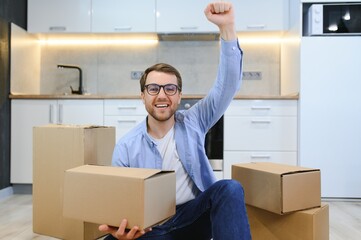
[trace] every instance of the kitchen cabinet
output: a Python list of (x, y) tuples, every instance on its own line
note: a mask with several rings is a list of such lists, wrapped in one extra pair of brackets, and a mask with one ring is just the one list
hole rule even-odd
[(33, 127), (49, 124), (82, 124), (103, 125), (103, 100), (36, 100), (20, 99), (18, 100), (12, 100), (11, 105), (11, 183), (16, 184), (27, 184), (32, 183), (32, 155), (33, 150), (32, 139), (32, 135)]
[[(203, 13), (203, 12), (209, 1), (199, 1), (195, 2), (189, 0), (181, 1), (157, 0), (157, 33), (183, 33), (218, 33), (218, 28), (207, 20)], [(238, 32), (253, 31), (284, 31), (288, 29), (289, 13), (289, 0), (277, 0), (273, 1), (263, 0), (245, 0), (241, 1), (231, 0), (234, 6), (236, 18), (236, 29)]]
[[(141, 0), (128, 1), (120, 0), (65, 0), (61, 1), (51, 0), (28, 0), (28, 32), (35, 33), (88, 33), (92, 32), (97, 33), (148, 33), (152, 32), (165, 33), (218, 33), (218, 28), (207, 20), (203, 12), (209, 1), (205, 0), (194, 1), (188, 0), (181, 1), (171, 0), (151, 0), (147, 1)], [(284, 31), (288, 29), (289, 13), (289, 0), (276, 0), (272, 1), (262, 0), (246, 0), (240, 1), (232, 0), (235, 9), (236, 19), (236, 30), (240, 32), (249, 31)]]
[(288, 30), (289, 14), (289, 0), (275, 0), (271, 1), (267, 0), (243, 0), (241, 1), (231, 0), (235, 8), (236, 26), (236, 30), (240, 32), (249, 31), (283, 31)]
[(145, 119), (147, 115), (144, 105), (142, 101), (137, 99), (137, 100), (133, 99), (125, 100), (106, 99), (104, 102), (104, 125), (109, 126), (114, 126), (116, 129), (116, 142), (130, 130)]
[(91, 0), (64, 0), (60, 1), (54, 0), (28, 0), (28, 32), (35, 33), (76, 33), (91, 32)]
[(340, 36), (336, 37), (305, 37), (301, 38), (300, 79), (300, 100), (299, 104), (300, 118), (300, 145), (299, 149), (300, 165), (308, 167), (317, 168), (321, 170), (322, 197), (341, 198), (361, 198), (361, 177), (360, 173), (361, 165), (361, 97), (360, 93), (361, 87), (361, 41), (361, 36)]
[(155, 0), (134, 0), (130, 1), (120, 0), (92, 0), (92, 32), (99, 33), (120, 33), (135, 32), (139, 33), (144, 32), (155, 32), (156, 30), (155, 23), (156, 19), (155, 10)]
[(199, 33), (218, 32), (218, 28), (207, 20), (203, 13), (205, 8), (209, 2), (208, 0), (200, 0), (196, 1), (188, 0), (179, 1), (175, 0), (156, 0), (156, 11), (157, 17), (156, 23), (157, 33)]
[(99, 125), (103, 125), (103, 100), (57, 100), (57, 104), (53, 110), (56, 110), (54, 115), (57, 116), (57, 124), (86, 124)]
[(236, 163), (257, 162), (273, 162), (293, 165), (297, 165), (297, 100), (233, 100), (226, 112), (224, 116), (224, 178), (231, 178), (231, 166)]
[(57, 100), (49, 100), (45, 101), (41, 100), (12, 100), (11, 103), (11, 183), (17, 183), (21, 184), (32, 183), (32, 154), (33, 150), (32, 139), (32, 130), (34, 126), (47, 124), (53, 121), (51, 114), (52, 110), (52, 106), (56, 105)]

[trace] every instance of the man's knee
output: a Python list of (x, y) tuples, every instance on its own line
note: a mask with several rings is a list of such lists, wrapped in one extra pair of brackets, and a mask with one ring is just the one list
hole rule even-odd
[(226, 196), (233, 197), (244, 198), (244, 191), (242, 186), (238, 181), (234, 180), (230, 180), (226, 179), (228, 180), (221, 180), (216, 183), (217, 184), (218, 184), (220, 189), (222, 189), (222, 193)]

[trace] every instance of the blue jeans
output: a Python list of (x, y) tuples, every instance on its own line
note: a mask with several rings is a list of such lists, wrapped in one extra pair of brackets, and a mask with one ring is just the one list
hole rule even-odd
[[(137, 239), (145, 240), (149, 239), (156, 240), (208, 240), (213, 238), (215, 240), (247, 240), (251, 239), (250, 229), (244, 201), (244, 192), (240, 183), (234, 180), (220, 180), (205, 191), (201, 193), (194, 199), (176, 207), (176, 214), (162, 225), (153, 227), (151, 231)], [(111, 235), (105, 239), (114, 239)]]

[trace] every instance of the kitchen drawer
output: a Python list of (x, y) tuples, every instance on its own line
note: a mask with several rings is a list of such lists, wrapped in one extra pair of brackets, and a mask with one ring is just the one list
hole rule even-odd
[(224, 116), (235, 116), (233, 115), (239, 116), (243, 115), (250, 116), (297, 116), (297, 100), (233, 100), (227, 110)]
[(223, 170), (225, 179), (231, 179), (231, 165), (240, 163), (259, 162), (269, 162), (286, 164), (293, 165), (297, 165), (297, 151), (283, 152), (278, 152), (256, 151), (253, 152), (249, 151), (224, 151), (224, 166)]
[(145, 116), (105, 116), (104, 119), (104, 125), (109, 126), (114, 126), (116, 129), (116, 141), (117, 141), (129, 131), (132, 129), (146, 118)]
[(140, 99), (138, 100), (105, 100), (104, 103), (104, 115), (107, 116), (130, 115), (137, 115), (146, 116), (147, 114), (145, 107), (142, 101)]
[(297, 117), (288, 116), (286, 117), (250, 117), (228, 116), (224, 118), (224, 150), (236, 150), (259, 151), (297, 151)]
[(222, 180), (223, 178), (223, 171), (213, 171), (217, 180)]

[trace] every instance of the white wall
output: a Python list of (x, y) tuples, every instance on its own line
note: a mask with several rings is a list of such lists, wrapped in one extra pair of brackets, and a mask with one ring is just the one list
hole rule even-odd
[(11, 85), (10, 87), (11, 93), (23, 93), (40, 94), (40, 46), (37, 40), (34, 36), (28, 34), (26, 31), (14, 24), (11, 24), (11, 69), (10, 73), (11, 77)]

